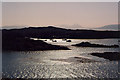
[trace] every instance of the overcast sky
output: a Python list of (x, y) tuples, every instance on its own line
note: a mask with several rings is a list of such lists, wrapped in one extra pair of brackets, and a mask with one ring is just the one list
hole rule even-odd
[(118, 3), (116, 2), (70, 2), (72, 3), (68, 2), (3, 2), (2, 5), (2, 17), (3, 24), (1, 25), (6, 26), (41, 26), (56, 25), (54, 26), (67, 25), (72, 25), (76, 24), (81, 25), (81, 26), (90, 28), (93, 27), (98, 27), (111, 24), (117, 24), (118, 20)]

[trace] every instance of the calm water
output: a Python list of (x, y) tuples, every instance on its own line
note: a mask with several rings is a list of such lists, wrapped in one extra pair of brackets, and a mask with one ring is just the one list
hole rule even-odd
[[(3, 52), (2, 56), (3, 64), (2, 69), (3, 71), (2, 76), (5, 78), (78, 78), (76, 77), (83, 78), (117, 78), (118, 76), (118, 62), (116, 61), (109, 61), (105, 59), (89, 55), (89, 53), (96, 52), (119, 52), (119, 49), (117, 48), (83, 48), (71, 46), (73, 44), (79, 43), (83, 41), (88, 41), (92, 43), (107, 44), (107, 45), (118, 44), (118, 39), (72, 39), (71, 38), (72, 42), (67, 42), (60, 40), (62, 39), (57, 39), (57, 42), (53, 42), (47, 39), (47, 43), (58, 45), (61, 45), (69, 47), (72, 50), (57, 50), (39, 51), (31, 51), (23, 52), (25, 51), (19, 52)], [(74, 61), (73, 57), (80, 57), (89, 59), (97, 61), (99, 61), (100, 62), (82, 63)], [(60, 61), (57, 59), (65, 59), (69, 61), (63, 61), (65, 60)]]

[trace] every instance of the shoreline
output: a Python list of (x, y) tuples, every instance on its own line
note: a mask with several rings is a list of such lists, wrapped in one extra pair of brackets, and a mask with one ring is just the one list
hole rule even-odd
[(9, 41), (6, 39), (4, 39), (2, 46), (3, 51), (38, 51), (53, 50), (70, 50), (68, 47), (64, 46), (55, 45), (49, 44), (41, 40), (37, 41), (38, 40), (32, 40), (28, 38), (18, 38), (12, 39), (12, 37)]

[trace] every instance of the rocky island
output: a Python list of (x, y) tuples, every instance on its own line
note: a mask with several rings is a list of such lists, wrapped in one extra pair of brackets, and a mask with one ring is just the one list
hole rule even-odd
[(111, 61), (116, 61), (120, 60), (120, 53), (118, 52), (106, 52), (102, 53), (91, 53), (91, 55), (103, 58), (107, 59)]
[(107, 45), (97, 44), (93, 44), (89, 42), (81, 42), (81, 43), (73, 45), (71, 46), (84, 47), (94, 47), (107, 48), (118, 48), (120, 46), (116, 45)]

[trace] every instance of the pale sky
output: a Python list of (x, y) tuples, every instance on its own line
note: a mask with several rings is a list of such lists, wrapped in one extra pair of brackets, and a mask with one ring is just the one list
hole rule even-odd
[(83, 27), (89, 27), (87, 28), (96, 27), (100, 27), (105, 25), (116, 24), (118, 23), (118, 3), (116, 2), (3, 2), (2, 5), (2, 26), (26, 26), (44, 26), (53, 25), (57, 26), (62, 25), (72, 25), (77, 24), (82, 26)]

